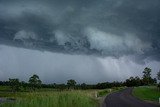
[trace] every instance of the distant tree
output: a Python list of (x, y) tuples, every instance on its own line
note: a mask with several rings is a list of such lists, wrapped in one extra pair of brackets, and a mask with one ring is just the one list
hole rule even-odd
[(66, 89), (66, 85), (64, 84), (57, 84), (56, 87), (57, 88), (61, 91), (65, 90)]
[(36, 88), (40, 88), (42, 83), (42, 82), (39, 77), (39, 76), (35, 74), (29, 78), (29, 83), (33, 91), (34, 89), (34, 92)]
[[(157, 74), (157, 79), (160, 80), (160, 69), (159, 72)], [(158, 85), (158, 87), (157, 85), (159, 92), (160, 90), (160, 81)]]
[(142, 84), (142, 83), (141, 79), (137, 76), (136, 75), (135, 80), (136, 84), (135, 82), (136, 86), (141, 86)]
[(131, 77), (128, 79), (126, 79), (125, 85), (129, 87), (136, 86), (141, 86), (142, 84), (142, 80), (137, 76), (135, 77)]
[(134, 77), (130, 77), (130, 78), (126, 80), (126, 84), (128, 87), (135, 86), (135, 82)]
[(84, 83), (81, 84), (81, 89), (85, 89), (83, 90), (87, 89), (87, 85)]
[(112, 85), (114, 85), (114, 81), (113, 84), (108, 83), (110, 82), (104, 82), (102, 83), (98, 83), (96, 86), (97, 89), (103, 89), (112, 87)]
[(152, 72), (151, 68), (146, 67), (143, 72), (143, 81), (145, 85), (147, 85), (151, 84), (152, 79), (151, 76), (151, 70)]
[(157, 79), (160, 80), (160, 69), (159, 72), (157, 74)]
[(71, 89), (75, 88), (76, 82), (75, 80), (71, 79), (67, 81), (68, 89), (73, 88)]
[(155, 78), (153, 78), (152, 81), (153, 84), (156, 84), (157, 83), (157, 79)]
[(0, 81), (0, 85), (5, 86), (9, 86), (10, 85), (9, 81)]
[(14, 79), (9, 78), (9, 82), (12, 92), (16, 92), (20, 90), (20, 84), (19, 79), (16, 78)]
[(24, 80), (23, 82), (22, 80), (21, 85), (23, 87), (23, 91), (27, 90), (28, 86), (28, 82), (27, 84)]

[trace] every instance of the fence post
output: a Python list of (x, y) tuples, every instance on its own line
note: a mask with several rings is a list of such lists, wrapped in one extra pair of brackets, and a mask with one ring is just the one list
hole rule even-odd
[(95, 90), (95, 96), (97, 99), (97, 92)]

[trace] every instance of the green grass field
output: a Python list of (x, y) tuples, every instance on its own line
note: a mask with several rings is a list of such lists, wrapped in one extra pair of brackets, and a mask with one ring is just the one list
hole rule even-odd
[[(90, 93), (83, 91), (64, 91), (60, 92), (56, 91), (48, 91), (50, 92), (44, 91), (46, 92), (31, 92), (33, 93), (27, 92), (21, 92), (14, 94), (3, 94), (7, 97), (11, 97), (12, 95), (12, 98), (16, 98), (16, 101), (11, 103), (4, 103), (0, 105), (2, 107), (97, 107), (98, 105), (98, 101), (97, 101), (92, 97), (90, 96), (93, 96), (88, 94)], [(90, 94), (92, 94), (91, 91)]]
[(10, 86), (0, 86), (0, 91), (11, 91), (9, 87)]
[(13, 98), (17, 100), (11, 103), (4, 103), (0, 104), (0, 107), (98, 107), (100, 104), (100, 99), (96, 98), (96, 96), (98, 97), (102, 97), (108, 94), (112, 92), (118, 91), (124, 88), (121, 87), (118, 87), (110, 89), (113, 91), (109, 92), (111, 91), (109, 89), (99, 90), (77, 90), (67, 91), (69, 90), (60, 91), (53, 89), (40, 89), (35, 91), (37, 92), (15, 92), (17, 93), (10, 92), (10, 88), (5, 86), (0, 86), (0, 97)]
[(142, 87), (138, 87), (134, 88), (133, 93), (134, 96), (140, 99), (145, 100), (158, 102), (160, 95), (160, 90), (159, 92), (155, 86), (144, 86)]

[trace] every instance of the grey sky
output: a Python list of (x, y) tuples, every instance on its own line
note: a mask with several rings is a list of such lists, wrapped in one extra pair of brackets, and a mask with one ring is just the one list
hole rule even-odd
[(29, 77), (33, 74), (38, 74), (43, 81), (43, 82), (48, 83), (55, 83), (53, 82), (61, 83), (65, 83), (67, 79), (71, 79), (71, 78), (76, 80), (80, 83), (84, 82), (89, 83), (94, 83), (108, 81), (122, 81), (131, 76), (137, 76), (137, 75), (141, 77), (143, 69), (147, 66), (152, 68), (153, 72), (152, 71), (152, 76), (156, 76), (157, 71), (160, 69), (159, 62), (155, 61), (149, 61), (145, 60), (146, 64), (138, 64), (133, 61), (131, 56), (124, 56), (117, 59), (112, 57), (104, 57), (106, 58), (92, 56), (82, 55), (73, 55), (57, 53), (47, 52), (48, 51), (43, 52), (35, 50), (31, 50), (27, 49), (11, 47), (10, 46), (0, 45), (0, 76), (1, 80), (6, 80), (10, 77), (11, 78), (18, 78), (25, 81), (28, 81), (28, 77)]
[(5, 79), (11, 76), (17, 76), (23, 79), (29, 75), (33, 74), (34, 72), (39, 74), (45, 82), (62, 82), (70, 78), (74, 78), (78, 81), (92, 82), (105, 81), (122, 80), (132, 75), (140, 75), (145, 66), (151, 66), (153, 69), (153, 75), (155, 75), (159, 68), (158, 68), (160, 57), (160, 6), (160, 0), (133, 0), (135, 1), (127, 0), (33, 0), (0, 0), (0, 42), (1, 46), (0, 53), (0, 78)]

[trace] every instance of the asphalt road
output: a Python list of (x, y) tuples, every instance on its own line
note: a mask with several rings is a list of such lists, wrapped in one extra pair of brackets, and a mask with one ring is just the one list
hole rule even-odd
[(109, 95), (105, 98), (104, 103), (103, 102), (102, 107), (160, 107), (159, 105), (157, 105), (146, 102), (139, 100), (131, 95), (133, 88), (129, 88), (122, 90), (123, 91), (113, 93)]

